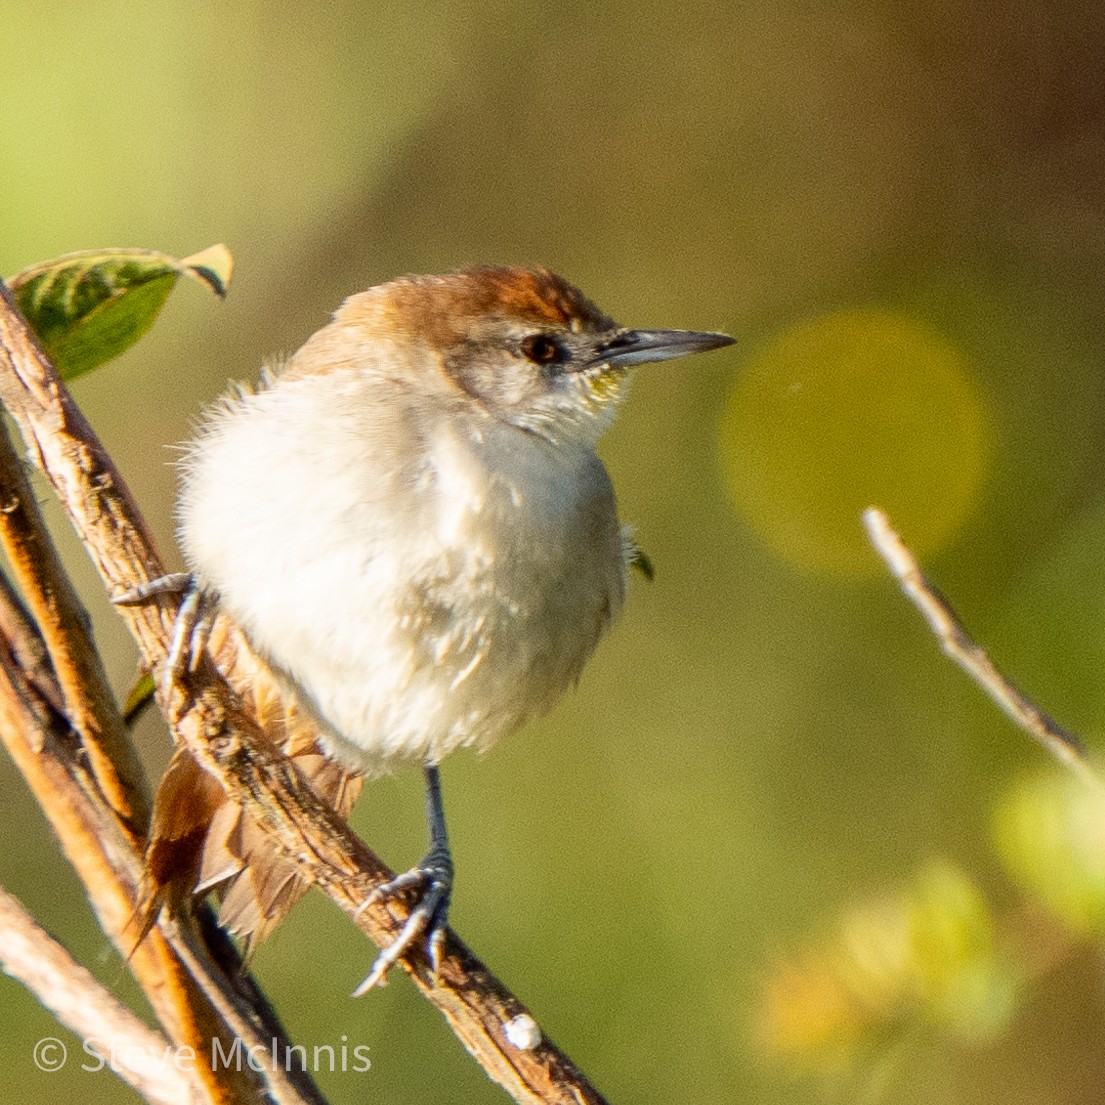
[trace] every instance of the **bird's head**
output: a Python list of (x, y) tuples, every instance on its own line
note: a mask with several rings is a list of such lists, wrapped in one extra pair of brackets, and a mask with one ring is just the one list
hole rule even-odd
[[(388, 374), (406, 386), (477, 407), (490, 416), (554, 440), (596, 440), (610, 422), (618, 399), (623, 395), (628, 370), (645, 362), (666, 360), (731, 344), (733, 339), (721, 333), (623, 328), (603, 313), (577, 289), (545, 268), (478, 266), (440, 276), (405, 276), (348, 298), (336, 314), (334, 322), (311, 340), (313, 371), (356, 362)], [(288, 367), (296, 373), (300, 355)]]

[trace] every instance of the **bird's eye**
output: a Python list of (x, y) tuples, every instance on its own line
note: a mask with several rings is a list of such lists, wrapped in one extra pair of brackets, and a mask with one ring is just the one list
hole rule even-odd
[(549, 335), (542, 333), (534, 333), (524, 338), (521, 344), (521, 351), (526, 358), (536, 364), (548, 364), (556, 362), (562, 359), (564, 354), (560, 345)]

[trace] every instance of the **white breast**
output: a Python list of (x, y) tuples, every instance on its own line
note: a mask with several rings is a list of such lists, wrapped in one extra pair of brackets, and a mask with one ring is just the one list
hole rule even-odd
[(296, 687), (303, 704), (321, 721), (335, 755), (353, 767), (375, 773), (399, 758), (434, 763), (457, 746), (487, 745), (548, 708), (574, 679), (624, 599), (625, 567), (612, 490), (606, 472), (590, 448), (559, 446), (476, 413), (428, 411), (392, 383), (338, 371), (324, 377), (277, 380), (270, 389), (229, 402), (211, 415), (186, 465), (180, 508), (180, 539), (188, 562), (246, 630), (256, 648)]

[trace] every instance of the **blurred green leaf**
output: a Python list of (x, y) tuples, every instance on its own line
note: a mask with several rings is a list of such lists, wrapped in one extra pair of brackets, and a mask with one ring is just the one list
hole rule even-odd
[(221, 297), (225, 296), (232, 272), (232, 257), (226, 246), (219, 244), (182, 260), (161, 253), (133, 248), (72, 253), (25, 269), (8, 280), (19, 308), (64, 379), (71, 379), (114, 359), (137, 341), (150, 327), (181, 274), (197, 279)]
[(973, 881), (964, 873), (947, 862), (929, 861), (903, 899), (909, 924), (914, 991), (925, 1017), (961, 1038), (984, 1040), (1005, 1026), (1012, 1015), (1017, 977), (1012, 965), (999, 950), (991, 908)]
[(861, 1079), (876, 1071), (913, 1026), (930, 1024), (966, 1042), (989, 1039), (1007, 1024), (1014, 1007), (1018, 972), (999, 947), (989, 905), (971, 879), (950, 863), (932, 860), (900, 892), (850, 907), (824, 937), (778, 964), (765, 980), (757, 1025), (765, 1053), (800, 1072), (837, 1076), (848, 1073)]
[(156, 685), (153, 676), (148, 672), (144, 672), (129, 691), (124, 707), (124, 722), (128, 727), (133, 725), (145, 710), (152, 704), (156, 690)]
[(1072, 775), (1053, 773), (1020, 781), (1007, 792), (995, 811), (993, 824), (997, 850), (1007, 869), (1027, 893), (1044, 904), (1070, 931), (1078, 935), (1099, 936), (1105, 932), (1105, 800), (1100, 793)]

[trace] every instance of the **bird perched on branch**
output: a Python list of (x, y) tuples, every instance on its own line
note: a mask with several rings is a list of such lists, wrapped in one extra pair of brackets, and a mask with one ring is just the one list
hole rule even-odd
[[(390, 965), (422, 938), (436, 972), (453, 878), (437, 765), (450, 752), (465, 745), (484, 749), (551, 707), (580, 671), (623, 604), (628, 566), (637, 553), (619, 523), (611, 481), (595, 450), (635, 366), (729, 345), (726, 334), (621, 328), (571, 285), (544, 268), (475, 267), (440, 276), (406, 276), (351, 297), (286, 363), (268, 372), (257, 389), (236, 389), (208, 413), (183, 465), (178, 534), (199, 592), (235, 622), (275, 677), (277, 689), (317, 725), (322, 745), (281, 738), (323, 798), (346, 813), (364, 776), (371, 777), (405, 762), (421, 765), (427, 779), (430, 849), (419, 865), (374, 893), (377, 897), (413, 889), (418, 901), (400, 937), (381, 953), (360, 991), (383, 979)], [(223, 921), (248, 940), (264, 935), (302, 892), (303, 884), (182, 749), (162, 785), (154, 831), (155, 878), (166, 880), (186, 871), (199, 891), (223, 887)]]

